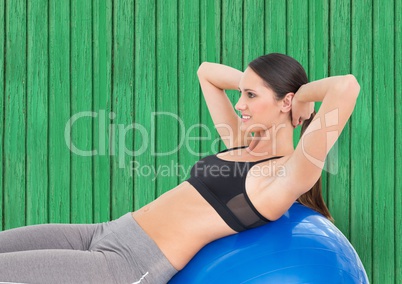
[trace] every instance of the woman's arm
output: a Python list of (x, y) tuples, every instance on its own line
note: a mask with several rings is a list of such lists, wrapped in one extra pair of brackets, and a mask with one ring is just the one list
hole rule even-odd
[[(274, 219), (280, 217), (293, 203), (299, 196), (311, 189), (321, 175), (325, 160), (330, 150), (337, 140), (353, 111), (355, 106), (360, 89), (358, 82), (353, 75), (346, 75), (327, 78), (309, 83), (301, 87), (293, 97), (292, 106), (292, 114), (297, 116), (301, 113), (307, 114), (308, 105), (314, 101), (322, 101), (320, 109), (304, 133), (291, 157), (286, 161), (284, 165), (286, 173), (283, 177), (276, 177), (271, 184), (262, 184), (262, 189), (270, 206), (270, 217)], [(294, 117), (292, 121), (297, 121)]]
[(243, 72), (232, 67), (226, 65), (215, 63), (207, 62), (203, 62), (200, 66), (197, 72), (198, 76), (206, 80), (216, 87), (221, 90), (238, 90), (240, 80), (243, 75)]
[(232, 104), (224, 90), (238, 89), (239, 83), (242, 76), (243, 72), (229, 66), (217, 63), (203, 62), (200, 66), (197, 72), (200, 84), (206, 103), (215, 126), (222, 140), (228, 148), (245, 145), (245, 133), (240, 132), (240, 127), (241, 119), (236, 113)]

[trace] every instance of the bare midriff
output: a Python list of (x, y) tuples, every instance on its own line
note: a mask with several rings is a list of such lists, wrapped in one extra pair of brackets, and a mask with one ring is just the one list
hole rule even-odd
[(216, 239), (236, 233), (236, 232), (228, 226), (213, 208), (197, 191), (191, 184), (185, 181), (147, 205), (132, 213), (133, 217), (142, 228), (154, 241), (170, 262), (177, 270), (181, 270), (202, 247)]

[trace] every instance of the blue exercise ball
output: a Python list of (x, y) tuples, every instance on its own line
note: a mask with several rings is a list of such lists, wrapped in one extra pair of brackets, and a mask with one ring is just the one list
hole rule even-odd
[(345, 236), (327, 219), (313, 210), (296, 202), (280, 219), (257, 228), (219, 239), (207, 245), (198, 252), (189, 263), (170, 280), (170, 284), (179, 283), (194, 284), (203, 283), (284, 283), (288, 284), (295, 283), (369, 283), (365, 270), (355, 250)]

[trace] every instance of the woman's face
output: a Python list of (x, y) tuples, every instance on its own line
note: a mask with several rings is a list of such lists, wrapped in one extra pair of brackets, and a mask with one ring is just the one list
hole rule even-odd
[(239, 84), (239, 90), (241, 94), (239, 99), (235, 106), (236, 110), (240, 111), (242, 120), (241, 129), (248, 132), (256, 132), (266, 130), (270, 128), (274, 125), (278, 124), (278, 121), (280, 113), (280, 101), (275, 100), (275, 94), (272, 89), (265, 86), (263, 81), (249, 66), (244, 72)]

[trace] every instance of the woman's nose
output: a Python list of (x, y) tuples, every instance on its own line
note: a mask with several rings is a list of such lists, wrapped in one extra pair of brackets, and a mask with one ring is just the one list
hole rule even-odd
[(246, 104), (245, 104), (240, 100), (242, 99), (239, 99), (235, 106), (235, 109), (241, 111), (239, 110), (244, 110), (246, 108)]

